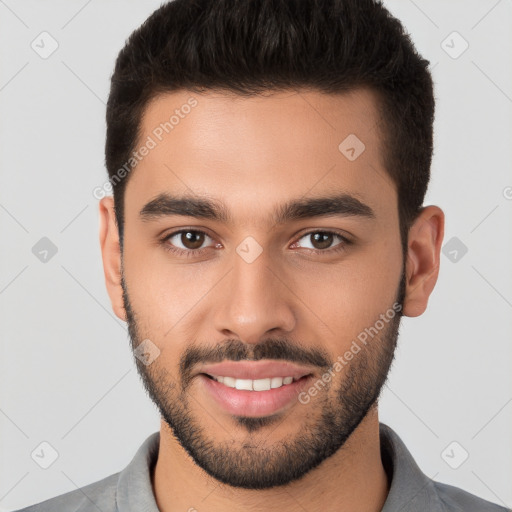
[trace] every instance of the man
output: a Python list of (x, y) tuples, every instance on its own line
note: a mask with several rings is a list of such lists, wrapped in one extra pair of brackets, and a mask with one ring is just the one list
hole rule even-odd
[(367, 0), (175, 0), (162, 6), (133, 34), (117, 58), (107, 110), (106, 163), (114, 195), (100, 200), (100, 238), (107, 289), (116, 315), (127, 322), (137, 365), (147, 392), (162, 413), (161, 430), (148, 437), (126, 469), (93, 484), (25, 509), (29, 511), (277, 511), (499, 511), (504, 509), (454, 487), (432, 481), (422, 473), (398, 435), (378, 419), (377, 401), (393, 360), (401, 316), (421, 316), (437, 280), (444, 227), (444, 212), (436, 206), (422, 206), (430, 175), (434, 97), (428, 63), (418, 55), (402, 26), (379, 2)]

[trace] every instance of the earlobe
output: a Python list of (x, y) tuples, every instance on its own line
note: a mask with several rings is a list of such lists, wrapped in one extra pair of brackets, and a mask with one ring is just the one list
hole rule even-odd
[(429, 297), (432, 292), (437, 281), (439, 271), (441, 246), (444, 235), (444, 213), (439, 207), (431, 205), (423, 208), (411, 227), (409, 233), (408, 248), (406, 266), (406, 292), (403, 311), (405, 316), (414, 317), (421, 315), (426, 309)]
[(114, 200), (110, 195), (101, 199), (99, 203), (99, 238), (102, 255), (104, 274), (107, 291), (109, 295), (114, 313), (122, 320), (126, 322), (121, 282), (121, 253), (120, 249), (118, 228), (116, 222), (114, 208)]

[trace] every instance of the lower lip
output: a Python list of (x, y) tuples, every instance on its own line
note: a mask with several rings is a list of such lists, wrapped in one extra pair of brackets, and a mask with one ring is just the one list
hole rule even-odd
[(279, 412), (287, 406), (294, 403), (298, 402), (298, 395), (307, 385), (312, 376), (306, 376), (287, 385), (265, 391), (258, 391), (240, 390), (228, 387), (221, 383), (200, 373), (199, 378), (206, 391), (221, 408), (233, 415), (249, 417), (256, 417), (267, 416)]

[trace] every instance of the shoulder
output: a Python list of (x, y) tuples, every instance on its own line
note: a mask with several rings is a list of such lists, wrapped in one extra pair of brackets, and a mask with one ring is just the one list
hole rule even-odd
[(117, 510), (116, 505), (116, 490), (120, 473), (116, 473), (105, 478), (77, 489), (47, 500), (16, 511), (14, 512), (98, 512), (99, 509), (103, 512), (114, 512)]
[(509, 512), (512, 510), (507, 508), (485, 500), (460, 488), (439, 482), (433, 482), (436, 491), (447, 512)]
[(433, 480), (422, 472), (408, 449), (402, 440), (392, 428), (380, 422), (380, 436), (382, 460), (391, 483), (389, 493), (382, 512), (390, 512), (416, 510), (414, 511), (426, 510), (438, 512), (512, 512), (512, 510), (483, 499), (460, 488)]

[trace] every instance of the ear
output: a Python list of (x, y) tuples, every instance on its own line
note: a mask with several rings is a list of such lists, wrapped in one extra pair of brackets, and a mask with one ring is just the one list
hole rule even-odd
[(405, 316), (413, 317), (420, 316), (426, 309), (429, 297), (437, 281), (439, 271), (441, 246), (444, 235), (444, 213), (439, 207), (431, 205), (423, 208), (409, 230), (407, 261), (406, 266), (406, 289), (403, 312)]
[(106, 196), (99, 201), (99, 235), (106, 286), (111, 302), (114, 313), (122, 320), (126, 322), (126, 315), (123, 302), (121, 280), (121, 256), (118, 227), (115, 219), (114, 200), (112, 196)]

